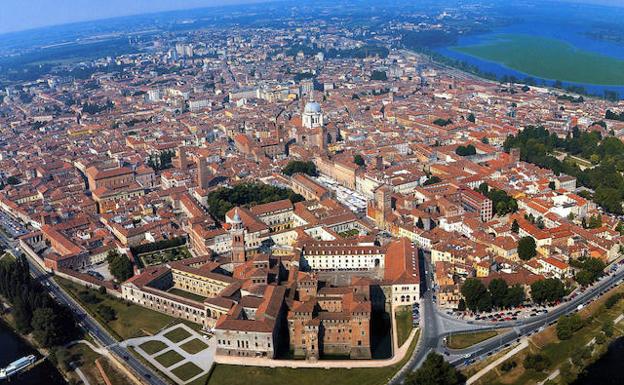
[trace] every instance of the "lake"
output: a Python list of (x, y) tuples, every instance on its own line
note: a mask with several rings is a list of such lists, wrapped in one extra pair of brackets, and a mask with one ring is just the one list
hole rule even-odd
[(555, 12), (549, 8), (510, 8), (508, 12), (517, 16), (515, 21), (505, 26), (495, 28), (487, 33), (459, 37), (458, 42), (451, 46), (436, 48), (437, 52), (451, 58), (467, 62), (478, 67), (482, 71), (496, 74), (499, 78), (506, 75), (522, 79), (531, 77), (539, 83), (553, 85), (555, 80), (561, 80), (564, 86), (583, 86), (589, 93), (601, 95), (606, 91), (614, 91), (619, 93), (620, 97), (624, 97), (624, 44), (590, 38), (589, 33), (598, 30), (600, 19), (610, 23), (615, 16), (624, 18), (624, 8), (589, 6), (571, 6), (565, 7), (560, 5)]
[[(5, 367), (12, 362), (24, 356), (32, 354), (38, 355), (35, 350), (26, 343), (9, 327), (4, 322), (0, 322), (0, 357), (0, 367)], [(9, 384), (30, 385), (65, 385), (67, 384), (56, 368), (50, 362), (46, 361), (25, 372), (12, 377), (7, 381), (3, 381)]]
[(624, 354), (624, 338), (619, 338), (610, 345), (606, 354), (604, 355), (597, 361), (586, 369), (586, 373), (578, 378), (572, 385), (619, 385), (624, 384), (624, 371), (622, 371), (622, 366)]

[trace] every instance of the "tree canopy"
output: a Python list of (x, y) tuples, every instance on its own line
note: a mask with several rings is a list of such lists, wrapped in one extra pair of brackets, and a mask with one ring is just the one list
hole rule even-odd
[(110, 250), (107, 256), (107, 260), (110, 273), (116, 278), (118, 282), (123, 282), (125, 281), (134, 275), (134, 272), (132, 263), (125, 254), (121, 254), (115, 250)]
[(470, 144), (466, 146), (461, 145), (456, 148), (455, 153), (460, 156), (468, 156), (475, 155), (476, 153), (476, 149), (474, 145)]
[(537, 255), (536, 244), (534, 238), (530, 236), (527, 236), (520, 239), (518, 243), (517, 249), (519, 258), (526, 261), (532, 259)]
[(491, 295), (483, 283), (479, 279), (473, 278), (467, 278), (461, 288), (461, 293), (464, 298), (466, 306), (470, 311), (487, 311), (491, 309), (492, 305), (492, 300)]
[(563, 340), (570, 339), (576, 331), (580, 330), (584, 325), (583, 321), (578, 314), (572, 314), (572, 315), (560, 317), (557, 323), (556, 328), (558, 339)]
[(547, 279), (541, 280), (534, 282), (531, 286), (531, 297), (534, 302), (541, 304), (548, 302), (554, 302), (560, 300), (565, 296), (566, 292), (564, 285), (562, 281), (556, 278), (549, 278)]
[(318, 176), (316, 165), (311, 161), (290, 161), (282, 171), (286, 175), (291, 176), (296, 173), (302, 173), (311, 176)]
[(305, 200), (302, 196), (293, 192), (292, 190), (262, 183), (244, 183), (229, 187), (222, 187), (213, 191), (208, 194), (207, 202), (209, 207), (208, 211), (214, 218), (220, 221), (224, 221), (226, 212), (237, 206), (249, 206), (277, 201), (284, 199), (288, 199), (295, 203)]
[(354, 157), (354, 163), (359, 166), (363, 166), (365, 165), (365, 161), (363, 157), (360, 154), (356, 154)]
[(407, 376), (405, 383), (408, 385), (459, 385), (465, 383), (465, 377), (462, 373), (458, 371), (440, 355), (432, 352), (427, 357), (421, 367)]
[(495, 213), (499, 216), (503, 216), (509, 213), (515, 213), (518, 209), (518, 205), (516, 199), (508, 195), (505, 191), (489, 187), (486, 182), (482, 182), (476, 190), (485, 196), (492, 201), (492, 206)]
[(70, 309), (53, 301), (41, 284), (30, 276), (28, 264), (24, 257), (20, 256), (17, 260), (0, 264), (0, 294), (13, 305), (12, 311), (16, 327), (19, 332), (24, 334), (32, 332), (35, 339), (45, 347), (50, 347), (64, 344), (77, 337), (78, 331), (73, 315)]

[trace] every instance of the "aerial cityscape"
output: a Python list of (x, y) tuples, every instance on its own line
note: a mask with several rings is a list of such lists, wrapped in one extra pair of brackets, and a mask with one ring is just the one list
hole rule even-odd
[(561, 385), (624, 384), (624, 165), (624, 4), (607, 0), (542, 0), (307, 1), (142, 1), (92, 5), (85, 0), (38, 1), (29, 6), (9, 0), (0, 17), (0, 349), (0, 383), (31, 385), (269, 385), (273, 384), (392, 385)]

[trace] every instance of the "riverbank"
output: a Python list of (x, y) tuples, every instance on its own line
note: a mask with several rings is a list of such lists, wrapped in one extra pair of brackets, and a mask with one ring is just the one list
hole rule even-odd
[(586, 369), (572, 385), (592, 385), (596, 384), (607, 385), (619, 385), (624, 383), (624, 371), (621, 370), (622, 360), (624, 356), (624, 336), (610, 344), (606, 354), (589, 366)]
[[(45, 356), (46, 352), (39, 349), (34, 345), (28, 339), (16, 332), (13, 326), (6, 319), (7, 315), (5, 313), (0, 319), (0, 346), (3, 346), (0, 350), (0, 367), (4, 367), (16, 360), (27, 355), (34, 354), (39, 358)], [(24, 372), (12, 377), (12, 381), (21, 385), (38, 385), (42, 384), (51, 385), (65, 385), (67, 382), (59, 370), (46, 358), (44, 361), (31, 368)]]

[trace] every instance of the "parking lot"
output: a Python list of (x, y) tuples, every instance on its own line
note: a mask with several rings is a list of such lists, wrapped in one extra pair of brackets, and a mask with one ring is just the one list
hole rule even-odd
[(0, 226), (3, 231), (12, 238), (16, 238), (28, 233), (28, 230), (19, 222), (4, 212), (0, 212)]

